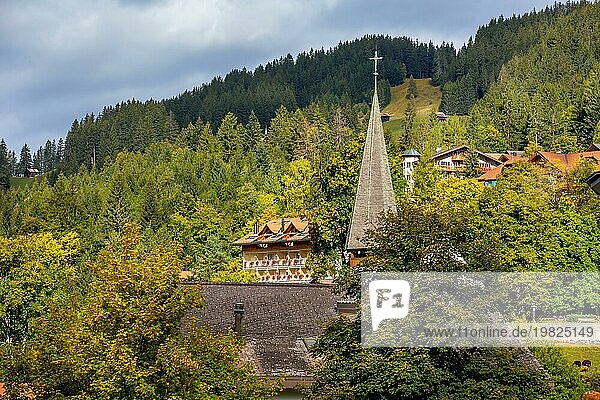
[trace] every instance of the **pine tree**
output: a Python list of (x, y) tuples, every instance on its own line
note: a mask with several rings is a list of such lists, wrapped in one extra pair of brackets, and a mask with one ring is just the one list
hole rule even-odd
[(15, 176), (17, 173), (17, 160), (15, 152), (12, 150), (10, 150), (8, 156), (10, 168), (10, 174), (11, 176)]
[(412, 144), (412, 133), (416, 116), (415, 106), (413, 101), (409, 101), (404, 113), (403, 124), (403, 128), (400, 146), (406, 148), (414, 147)]
[(32, 162), (32, 158), (30, 150), (27, 144), (25, 143), (21, 150), (20, 155), (18, 167), (18, 173), (22, 175), (24, 175), (27, 169), (31, 168)]
[(407, 99), (411, 100), (417, 97), (418, 93), (417, 90), (416, 83), (412, 75), (411, 75), (409, 79), (409, 82), (406, 97)]
[(62, 161), (64, 157), (64, 142), (62, 138), (59, 138), (58, 143), (56, 149), (56, 163), (58, 163)]
[(10, 165), (7, 146), (2, 138), (0, 141), (0, 188), (8, 188), (10, 185), (10, 177), (11, 173), (10, 169)]
[(244, 147), (246, 150), (250, 149), (255, 148), (257, 144), (261, 141), (262, 131), (260, 123), (254, 111), (252, 111), (249, 118), (248, 123), (245, 128)]
[(217, 137), (223, 148), (225, 160), (229, 160), (229, 159), (239, 147), (241, 143), (241, 133), (244, 128), (240, 126), (236, 117), (233, 113), (229, 112), (223, 119), (217, 133)]

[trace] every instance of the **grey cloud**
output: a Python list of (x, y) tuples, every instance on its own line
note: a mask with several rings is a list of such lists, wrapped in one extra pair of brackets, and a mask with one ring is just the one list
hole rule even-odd
[(326, 47), (367, 34), (379, 33), (410, 36), (425, 40), (463, 42), (480, 26), (499, 14), (510, 15), (542, 7), (553, 1), (476, 1), (458, 0), (447, 6), (448, 2), (425, 0), (418, 2), (383, 0), (368, 1), (356, 0), (258, 0), (253, 2), (237, 0), (205, 0), (201, 2), (189, 0), (121, 0), (108, 2), (65, 0), (46, 0), (33, 3), (13, 0), (0, 3), (0, 84), (3, 88), (0, 97), (0, 137), (4, 137), (10, 147), (17, 150), (27, 141), (35, 149), (49, 138), (64, 136), (75, 118), (100, 111), (102, 107), (135, 97), (142, 100), (167, 98), (210, 80), (215, 75), (223, 75), (233, 68), (252, 68), (289, 52), (293, 55), (310, 48)]

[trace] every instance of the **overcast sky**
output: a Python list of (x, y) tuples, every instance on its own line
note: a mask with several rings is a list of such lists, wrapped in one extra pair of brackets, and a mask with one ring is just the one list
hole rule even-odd
[(312, 48), (327, 47), (368, 34), (404, 35), (436, 43), (452, 41), (458, 47), (482, 25), (501, 14), (508, 16), (542, 8), (555, 0), (413, 0), (178, 0), (122, 0), (118, 1), (68, 0), (0, 0), (0, 135), (16, 153), (26, 141), (34, 151), (48, 139), (64, 137), (73, 120), (92, 112), (96, 114), (105, 106), (129, 99), (167, 98), (210, 80), (214, 75), (224, 75), (232, 69), (245, 67), (249, 69), (288, 53), (294, 54)]

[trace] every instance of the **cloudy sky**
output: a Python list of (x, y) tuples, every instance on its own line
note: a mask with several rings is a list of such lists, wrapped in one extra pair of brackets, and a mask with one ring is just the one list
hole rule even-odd
[(555, 0), (412, 0), (112, 0), (0, 0), (0, 135), (17, 153), (26, 141), (34, 150), (48, 139), (64, 137), (73, 120), (126, 99), (168, 98), (236, 68), (251, 68), (288, 53), (294, 54), (312, 48), (327, 47), (368, 34), (405, 35), (436, 43), (449, 40), (459, 46), (482, 25), (500, 14), (507, 16), (542, 8)]

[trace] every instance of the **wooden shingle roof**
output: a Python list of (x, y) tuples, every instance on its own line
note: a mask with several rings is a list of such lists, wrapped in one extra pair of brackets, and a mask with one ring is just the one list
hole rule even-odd
[(256, 375), (271, 377), (284, 373), (289, 377), (310, 377), (311, 360), (305, 340), (316, 339), (323, 331), (325, 324), (337, 315), (336, 308), (338, 297), (334, 295), (331, 285), (311, 284), (295, 284), (277, 285), (266, 283), (205, 283), (196, 287), (205, 293), (206, 308), (190, 310), (189, 317), (196, 317), (199, 324), (210, 326), (217, 333), (226, 333), (234, 327), (234, 304), (244, 303), (244, 315), (242, 321), (242, 335), (246, 343), (243, 355), (254, 367)]
[(346, 243), (346, 250), (359, 250), (367, 248), (364, 238), (366, 231), (375, 229), (379, 215), (383, 212), (396, 212), (396, 207), (383, 130), (377, 92), (375, 86), (370, 117), (363, 153), (358, 183), (348, 237)]

